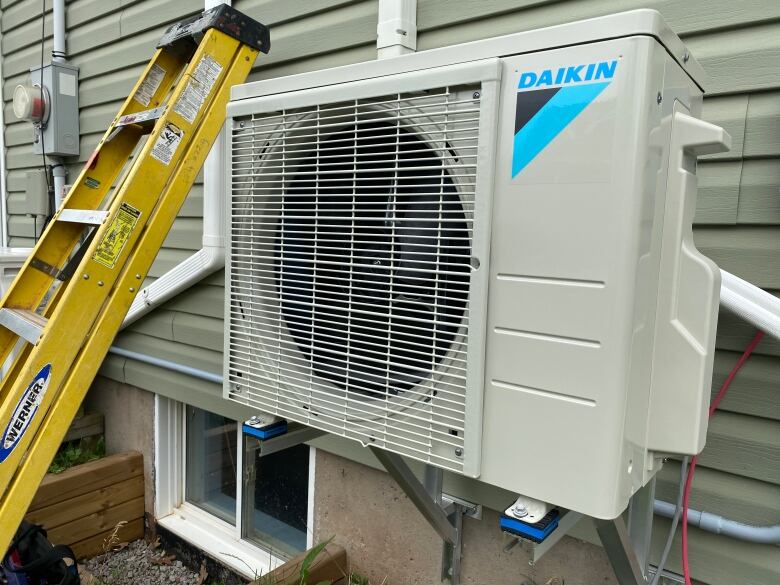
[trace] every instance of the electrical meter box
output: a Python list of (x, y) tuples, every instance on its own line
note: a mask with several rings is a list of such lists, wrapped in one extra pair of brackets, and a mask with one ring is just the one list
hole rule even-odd
[(731, 138), (720, 128), (701, 120), (704, 71), (656, 11), (640, 10), (397, 57), (236, 86), (228, 107), (229, 235), (226, 277), (225, 396), (249, 407), (371, 445), (549, 503), (600, 518), (615, 518), (625, 509), (631, 495), (651, 479), (668, 455), (697, 454), (705, 444), (720, 283), (719, 268), (696, 250), (691, 233), (696, 201), (696, 156), (727, 150)]
[(78, 95), (78, 68), (66, 63), (53, 62), (43, 67), (41, 79), (41, 68), (34, 68), (30, 70), (31, 81), (34, 86), (43, 87), (46, 94), (44, 98), (46, 110), (43, 123), (34, 125), (34, 153), (55, 156), (74, 156), (79, 154), (79, 118)]

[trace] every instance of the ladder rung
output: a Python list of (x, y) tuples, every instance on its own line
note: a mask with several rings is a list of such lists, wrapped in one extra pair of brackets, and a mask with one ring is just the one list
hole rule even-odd
[(160, 107), (122, 116), (115, 125), (115, 127), (119, 127), (134, 124), (141, 125), (154, 122), (163, 115), (166, 106), (160, 106)]
[(24, 339), (33, 344), (37, 343), (47, 322), (46, 318), (32, 311), (21, 309), (16, 309), (2, 308), (0, 311), (0, 324)]
[(62, 209), (59, 213), (56, 219), (63, 222), (87, 224), (94, 225), (101, 225), (108, 216), (109, 212), (101, 210)]

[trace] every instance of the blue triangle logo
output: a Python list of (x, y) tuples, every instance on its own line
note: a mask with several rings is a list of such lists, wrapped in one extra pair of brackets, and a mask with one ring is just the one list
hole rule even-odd
[(518, 92), (512, 164), (512, 178), (516, 177), (533, 159), (605, 89), (610, 82), (601, 82), (550, 89), (544, 89)]

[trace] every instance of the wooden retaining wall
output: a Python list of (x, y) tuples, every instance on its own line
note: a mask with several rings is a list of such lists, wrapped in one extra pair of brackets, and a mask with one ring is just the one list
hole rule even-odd
[(73, 467), (59, 474), (48, 474), (41, 483), (25, 519), (44, 526), (52, 543), (70, 545), (79, 558), (95, 556), (104, 552), (104, 543), (119, 522), (127, 522), (118, 532), (119, 542), (129, 542), (144, 536), (144, 484), (142, 455), (136, 451), (108, 456), (95, 461)]

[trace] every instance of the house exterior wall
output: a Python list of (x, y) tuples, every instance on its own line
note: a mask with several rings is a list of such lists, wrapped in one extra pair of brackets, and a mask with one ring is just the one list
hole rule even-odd
[[(422, 50), (641, 7), (658, 9), (711, 76), (703, 114), (705, 119), (724, 126), (734, 139), (732, 152), (705, 157), (699, 166), (700, 184), (694, 236), (698, 246), (720, 266), (774, 293), (780, 294), (780, 68), (780, 3), (764, 0), (558, 0), (418, 0), (418, 50)], [(780, 343), (766, 338), (740, 374), (710, 427), (707, 447), (701, 456), (690, 505), (752, 524), (780, 523)], [(91, 151), (141, 71), (166, 25), (202, 9), (202, 0), (74, 0), (67, 3), (68, 53), (80, 70), (81, 155), (68, 161), (72, 177)], [(376, 58), (376, 0), (236, 0), (234, 6), (271, 27), (272, 53), (259, 58), (249, 80), (271, 78)], [(223, 325), (223, 274), (218, 272), (136, 323), (117, 338), (118, 346), (219, 373), (222, 369)], [(25, 79), (28, 69), (40, 61), (41, 0), (2, 0), (0, 20), (9, 222), (10, 245), (30, 245), (33, 221), (22, 214), (26, 170), (40, 166), (40, 157), (32, 154), (29, 125), (15, 122), (10, 102), (14, 86)], [(691, 552), (693, 574), (711, 585), (780, 583), (780, 548), (743, 543), (693, 530)], [(234, 411), (221, 400), (221, 387), (116, 356), (108, 356), (101, 372), (107, 378), (227, 414)], [(193, 189), (151, 271), (150, 279), (157, 278), (199, 248), (202, 224), (202, 187), (199, 182)], [(754, 331), (726, 312), (720, 316), (713, 388), (717, 389)], [(448, 490), (500, 510), (512, 496), (469, 480), (448, 476)], [(354, 444), (328, 438), (318, 446), (354, 460), (375, 465), (365, 451)], [(678, 467), (671, 461), (659, 475), (658, 497), (673, 500)], [(51, 48), (51, 1), (46, 1), (46, 58)], [(656, 534), (662, 535), (668, 523), (658, 519)], [(679, 570), (679, 556), (674, 554), (670, 568)]]

